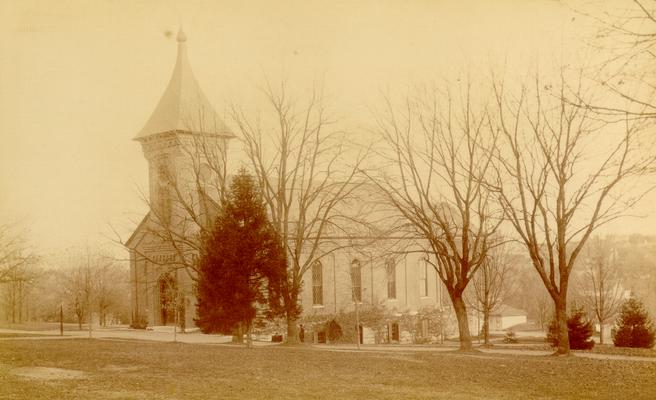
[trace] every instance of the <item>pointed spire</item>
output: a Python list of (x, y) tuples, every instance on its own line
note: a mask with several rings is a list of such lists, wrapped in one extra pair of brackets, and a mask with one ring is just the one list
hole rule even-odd
[(178, 43), (182, 43), (186, 42), (187, 38), (182, 27), (183, 26), (180, 26), (178, 32), (176, 39)]
[(155, 134), (173, 131), (181, 131), (191, 133), (233, 137), (234, 135), (220, 118), (202, 91), (192, 71), (187, 55), (186, 43), (187, 37), (183, 30), (181, 25), (176, 38), (178, 45), (176, 63), (168, 85), (154, 111), (144, 127), (134, 139), (139, 140)]

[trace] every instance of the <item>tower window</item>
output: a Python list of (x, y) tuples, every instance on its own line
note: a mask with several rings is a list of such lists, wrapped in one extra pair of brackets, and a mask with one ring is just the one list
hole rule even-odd
[(169, 165), (169, 160), (167, 156), (164, 155), (159, 157), (156, 163), (156, 171), (157, 175), (156, 186), (157, 193), (156, 196), (156, 212), (162, 224), (167, 225), (169, 224), (171, 215), (171, 194), (170, 185), (172, 184), (173, 180)]
[(167, 224), (170, 222), (171, 210), (171, 204), (170, 191), (167, 185), (161, 183), (158, 188), (158, 198), (159, 218), (163, 224)]

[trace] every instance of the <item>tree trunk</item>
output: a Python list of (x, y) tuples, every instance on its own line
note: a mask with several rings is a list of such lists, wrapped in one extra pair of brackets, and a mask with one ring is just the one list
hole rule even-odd
[(355, 307), (356, 327), (356, 345), (359, 350), (360, 348), (360, 329), (359, 310), (359, 306), (357, 300), (355, 302)]
[(298, 334), (297, 319), (287, 318), (287, 336), (286, 343), (289, 344), (297, 344), (299, 343)]
[(19, 291), (18, 300), (18, 322), (21, 323), (23, 322), (23, 282), (19, 280), (18, 287)]
[(554, 355), (569, 355), (570, 351), (568, 330), (567, 323), (566, 302), (561, 299), (555, 302), (556, 320), (558, 324), (558, 346)]
[(453, 294), (452, 298), (454, 309), (458, 323), (459, 336), (460, 346), (460, 350), (472, 350), (472, 343), (471, 336), (469, 328), (468, 317), (467, 313), (466, 306), (462, 298), (462, 294), (457, 295)]
[(237, 343), (242, 344), (243, 342), (243, 330), (241, 322), (235, 330), (234, 329), (232, 340), (233, 343)]
[(599, 330), (600, 334), (600, 344), (603, 345), (604, 343), (604, 325), (602, 321), (599, 321), (600, 326)]
[(16, 323), (16, 292), (15, 283), (11, 283), (11, 305), (12, 323)]
[(485, 347), (490, 345), (489, 334), (490, 310), (487, 307), (484, 311), (483, 316), (484, 319), (483, 324), (483, 329), (484, 343)]

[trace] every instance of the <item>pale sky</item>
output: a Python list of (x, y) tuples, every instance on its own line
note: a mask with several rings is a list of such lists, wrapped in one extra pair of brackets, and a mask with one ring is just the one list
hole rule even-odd
[[(172, 1), (0, 0), (0, 221), (20, 222), (30, 233), (30, 242), (45, 251), (106, 241), (110, 222), (126, 236), (148, 209), (139, 196), (138, 188), (147, 189), (147, 168), (139, 144), (131, 140), (144, 125), (168, 83), (176, 57), (175, 35), (181, 22), (184, 27), (191, 66), (204, 91), (221, 116), (229, 102), (248, 104), (265, 73), (275, 79), (283, 74), (300, 86), (320, 79), (340, 112), (357, 123), (364, 123), (381, 90), (486, 69), (490, 64), (509, 65), (509, 71), (585, 51), (579, 37), (586, 28), (575, 14), (555, 0), (473, 1), (250, 1)], [(651, 218), (633, 223), (636, 230), (650, 232)]]

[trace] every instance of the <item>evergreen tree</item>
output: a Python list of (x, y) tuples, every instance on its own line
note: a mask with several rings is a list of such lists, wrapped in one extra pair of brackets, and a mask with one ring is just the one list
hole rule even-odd
[(592, 322), (588, 319), (586, 314), (582, 308), (579, 308), (574, 311), (573, 315), (571, 315), (567, 322), (569, 338), (570, 348), (575, 350), (580, 349), (588, 350), (594, 348), (595, 342), (591, 338), (593, 331)]
[(227, 197), (221, 206), (211, 234), (204, 238), (199, 265), (199, 272), (197, 284), (197, 315), (196, 322), (202, 331), (228, 334), (238, 332), (236, 336), (240, 342), (243, 333), (250, 330), (256, 317), (263, 316), (271, 318), (280, 307), (280, 289), (286, 273), (286, 262), (284, 248), (268, 219), (260, 194), (252, 177), (242, 168), (233, 180)]
[[(586, 314), (582, 308), (579, 308), (574, 310), (572, 315), (567, 319), (567, 323), (569, 340), (569, 345), (571, 349), (578, 350), (582, 349), (584, 350), (591, 349), (595, 343), (591, 338), (593, 331), (592, 323), (587, 319)], [(554, 347), (558, 347), (558, 326), (555, 319), (553, 319), (550, 324), (547, 339)]]
[(655, 331), (652, 323), (642, 303), (635, 298), (631, 297), (622, 306), (617, 329), (613, 335), (613, 339), (615, 346), (622, 347), (629, 347), (650, 348), (654, 346)]

